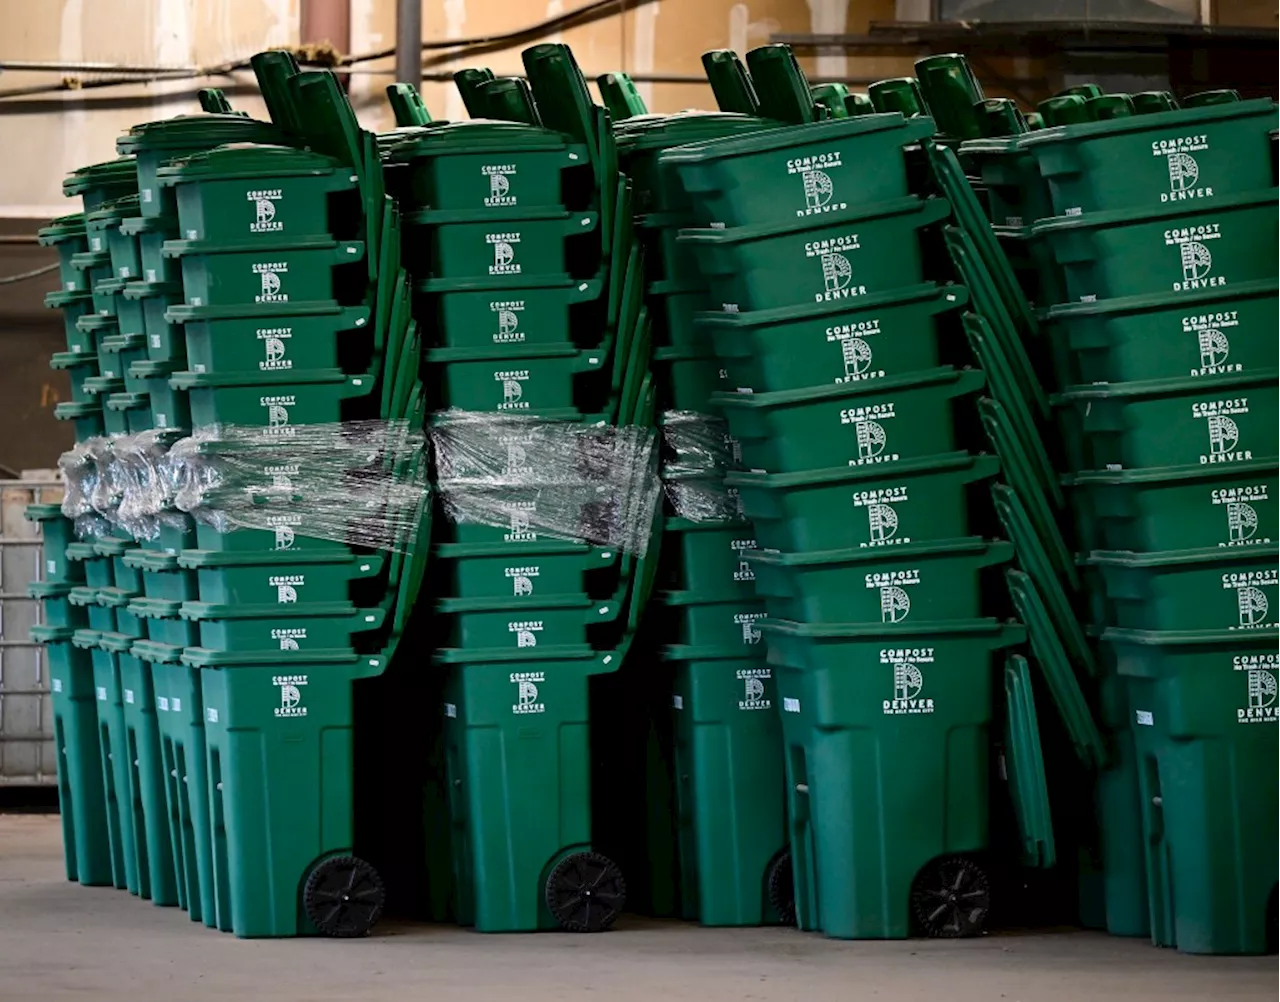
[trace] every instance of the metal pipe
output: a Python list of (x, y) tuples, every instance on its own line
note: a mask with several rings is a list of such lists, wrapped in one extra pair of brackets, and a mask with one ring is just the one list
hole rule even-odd
[(396, 9), (396, 39), (395, 78), (397, 82), (410, 84), (416, 88), (421, 86), (422, 70), (422, 0), (397, 0)]
[(338, 56), (345, 56), (350, 53), (351, 21), (350, 0), (301, 0), (299, 29), (301, 45), (329, 46)]

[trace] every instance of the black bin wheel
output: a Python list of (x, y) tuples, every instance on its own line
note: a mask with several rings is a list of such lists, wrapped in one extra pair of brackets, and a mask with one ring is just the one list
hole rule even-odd
[(545, 900), (552, 914), (566, 931), (590, 933), (605, 931), (611, 927), (625, 906), (626, 884), (620, 869), (609, 857), (593, 852), (578, 852), (567, 856), (555, 866), (546, 881)]
[(350, 938), (366, 936), (381, 916), (385, 902), (385, 888), (377, 871), (368, 862), (353, 856), (345, 855), (326, 859), (314, 868), (308, 876), (304, 888), (303, 900), (306, 913), (323, 935), (336, 938)]
[(944, 857), (928, 863), (916, 876), (911, 891), (912, 909), (922, 931), (933, 938), (966, 938), (983, 934), (991, 905), (990, 881), (984, 869), (971, 859), (960, 857)]
[(771, 860), (766, 871), (766, 887), (769, 901), (777, 914), (781, 924), (792, 926), (797, 924), (796, 902), (793, 863), (790, 849), (783, 849)]

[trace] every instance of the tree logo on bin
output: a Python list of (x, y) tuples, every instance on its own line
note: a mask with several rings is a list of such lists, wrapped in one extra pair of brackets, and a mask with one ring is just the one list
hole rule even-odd
[(1250, 504), (1243, 502), (1231, 502), (1226, 505), (1229, 539), (1233, 543), (1242, 543), (1248, 541), (1255, 535), (1258, 524), (1258, 516), (1255, 508)]
[(765, 618), (763, 613), (741, 613), (734, 616), (734, 621), (742, 628), (742, 642), (746, 645), (757, 645), (763, 636), (758, 626), (758, 620)]
[(840, 291), (850, 284), (852, 278), (853, 270), (848, 258), (840, 253), (824, 253), (821, 258), (825, 289), (828, 293)]
[(1239, 442), (1239, 430), (1237, 425), (1231, 418), (1221, 414), (1210, 414), (1207, 418), (1207, 427), (1209, 439), (1209, 450), (1211, 455), (1221, 455), (1231, 452)]
[(933, 699), (920, 696), (923, 689), (923, 675), (920, 669), (915, 663), (903, 661), (892, 662), (893, 698), (883, 700), (883, 713), (891, 715), (909, 715), (930, 714), (934, 712)]
[(1195, 241), (1187, 241), (1179, 244), (1183, 277), (1183, 282), (1187, 283), (1203, 279), (1208, 275), (1212, 267), (1212, 255), (1208, 248), (1202, 243)]
[(883, 623), (897, 623), (903, 621), (909, 614), (911, 607), (911, 602), (909, 596), (905, 590), (897, 586), (887, 586), (880, 589), (880, 600)]
[(736, 670), (736, 676), (743, 684), (743, 695), (739, 702), (739, 710), (766, 710), (772, 708), (772, 701), (767, 697), (765, 682), (773, 676), (770, 668), (747, 668)]
[(510, 189), (510, 183), (509, 179), (505, 174), (497, 173), (489, 174), (490, 180), (490, 197), (491, 202), (504, 198), (508, 193)]
[(1240, 627), (1245, 628), (1258, 626), (1266, 621), (1269, 610), (1269, 601), (1265, 593), (1259, 588), (1251, 586), (1237, 588), (1239, 620)]
[(917, 698), (923, 686), (923, 677), (917, 666), (906, 661), (893, 665), (894, 683), (894, 698), (904, 700)]
[(305, 579), (303, 575), (279, 575), (268, 578), (268, 584), (277, 589), (277, 604), (295, 604), (298, 600), (297, 588), (305, 585)]
[(1266, 709), (1276, 704), (1278, 691), (1276, 675), (1272, 671), (1264, 669), (1253, 669), (1248, 672), (1247, 684), (1248, 690), (1248, 702), (1251, 709)]
[(278, 404), (273, 404), (268, 406), (268, 425), (272, 428), (279, 428), (289, 425), (289, 411), (285, 406)]
[(868, 460), (880, 455), (885, 449), (887, 442), (887, 434), (883, 426), (878, 422), (871, 420), (864, 420), (856, 422), (855, 429), (859, 460)]
[(309, 685), (309, 679), (307, 675), (281, 675), (272, 677), (272, 683), (279, 689), (280, 697), (280, 705), (274, 709), (274, 715), (279, 718), (288, 717), (292, 718), (303, 717), (307, 716), (307, 708), (302, 705), (301, 687)]
[(868, 370), (872, 362), (873, 354), (870, 345), (865, 341), (859, 338), (849, 338), (841, 342), (842, 359), (844, 368), (845, 381), (856, 379)]
[(516, 332), (519, 324), (518, 314), (510, 310), (500, 310), (498, 318), (498, 328), (500, 340), (511, 340), (511, 336)]
[(802, 182), (806, 206), (810, 210), (820, 209), (831, 200), (834, 190), (833, 182), (828, 174), (821, 170), (814, 169), (806, 171), (802, 174)]
[(899, 523), (897, 512), (891, 505), (883, 503), (875, 503), (866, 505), (869, 537), (872, 542), (883, 543), (893, 539), (897, 532)]
[(503, 405), (510, 406), (516, 404), (521, 400), (523, 393), (521, 383), (515, 380), (503, 380)]
[(1190, 154), (1179, 152), (1169, 153), (1167, 158), (1170, 188), (1174, 192), (1183, 191), (1193, 187), (1198, 179), (1199, 175), (1199, 169), (1197, 161)]
[(260, 230), (265, 228), (274, 221), (276, 213), (275, 207), (273, 201), (266, 199), (257, 199), (255, 204), (256, 222), (256, 227)]
[(1221, 365), (1225, 363), (1229, 355), (1230, 344), (1225, 334), (1215, 328), (1206, 328), (1198, 332), (1199, 349), (1202, 367), (1209, 368)]
[(286, 347), (283, 339), (271, 337), (264, 340), (265, 359), (263, 367), (269, 369), (279, 368), (283, 367), (283, 362), (286, 352)]
[(489, 267), (489, 275), (513, 275), (521, 273), (521, 265), (515, 262), (515, 254), (514, 245), (520, 242), (520, 233), (512, 233), (490, 234), (486, 235), (486, 242), (492, 246), (494, 257), (493, 262)]
[(545, 704), (541, 702), (538, 684), (545, 682), (545, 672), (514, 672), (509, 675), (510, 681), (517, 686), (517, 702), (511, 706), (513, 714), (533, 714), (545, 712)]
[(526, 597), (533, 594), (534, 587), (532, 578), (525, 576), (518, 576), (513, 579), (513, 597)]
[(286, 550), (292, 548), (295, 542), (296, 537), (293, 529), (286, 526), (275, 527), (275, 550)]

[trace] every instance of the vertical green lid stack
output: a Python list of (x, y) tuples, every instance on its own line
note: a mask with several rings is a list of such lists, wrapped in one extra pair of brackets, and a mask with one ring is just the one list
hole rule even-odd
[[(1116, 94), (1085, 82), (1029, 107), (986, 92), (962, 54), (936, 54), (861, 93), (842, 83), (811, 84), (788, 45), (703, 55), (717, 110), (650, 113), (648, 86), (619, 71), (597, 76), (598, 105), (569, 47), (543, 43), (523, 51), (521, 77), (472, 66), (453, 75), (469, 117), (438, 122), (412, 86), (388, 86), (394, 131), (364, 131), (336, 77), (274, 50), (251, 61), (270, 121), (237, 113), (219, 90), (200, 92), (200, 112), (134, 126), (117, 144), (118, 158), (76, 170), (63, 185), (77, 207), (38, 233), (55, 254), (66, 347), (50, 359), (72, 388), (55, 413), (74, 427), (62, 502), (28, 507), (43, 536), (35, 598), (57, 737), (66, 876), (86, 886), (114, 886), (238, 937), (363, 936), (389, 907), (485, 931), (607, 931), (624, 910), (721, 926), (792, 925), (839, 940), (980, 935), (1021, 870), (1057, 871), (1076, 885), (1081, 923), (1192, 953), (1263, 953), (1275, 889), (1280, 382), (1274, 104), (1229, 92)], [(401, 871), (388, 830), (425, 866), (426, 888), (383, 883)]]

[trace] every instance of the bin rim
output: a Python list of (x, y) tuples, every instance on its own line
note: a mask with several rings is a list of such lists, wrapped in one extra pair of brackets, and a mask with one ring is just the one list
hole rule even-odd
[(897, 306), (933, 299), (942, 299), (947, 301), (937, 312), (943, 312), (966, 305), (970, 298), (968, 288), (961, 284), (928, 282), (913, 286), (895, 289), (842, 302), (808, 303), (765, 310), (738, 312), (712, 311), (699, 311), (694, 314), (694, 323), (700, 327), (722, 327), (751, 328), (776, 325), (828, 316), (841, 317), (863, 313), (889, 306)]
[(1022, 138), (1025, 146), (1030, 147), (1064, 141), (1079, 141), (1132, 132), (1154, 131), (1171, 128), (1183, 129), (1226, 119), (1249, 117), (1268, 111), (1274, 113), (1276, 106), (1268, 97), (1251, 100), (1189, 108), (1177, 108), (1166, 111), (1106, 120), (1050, 127), (1025, 134)]
[(1267, 631), (1230, 629), (1190, 631), (1159, 631), (1128, 629), (1108, 627), (1100, 635), (1101, 642), (1107, 643), (1159, 648), (1228, 645), (1247, 647), (1265, 646), (1268, 650), (1274, 652), (1275, 640)]
[(59, 626), (51, 626), (47, 624), (33, 624), (29, 629), (29, 637), (38, 643), (47, 644), (65, 642), (74, 642), (74, 635), (79, 631), (73, 627)]
[[(776, 490), (883, 479), (888, 475), (885, 470), (876, 466), (840, 467), (777, 474), (758, 471), (728, 471), (723, 480), (728, 486), (747, 487)], [(1000, 470), (1000, 459), (993, 454), (957, 451), (895, 463), (892, 469), (893, 479), (916, 474), (929, 474), (980, 466), (990, 471), (987, 475), (994, 475)]]
[(1242, 563), (1270, 556), (1274, 560), (1280, 557), (1280, 542), (1240, 547), (1223, 547), (1217, 546), (1143, 553), (1128, 551), (1095, 550), (1086, 557), (1085, 563), (1092, 566), (1134, 569), (1147, 569), (1221, 563)]
[(688, 662), (706, 660), (731, 660), (756, 662), (767, 671), (771, 669), (762, 656), (745, 652), (742, 646), (718, 645), (692, 645), (674, 644), (663, 646), (660, 650), (660, 656), (664, 661), (675, 662)]
[(28, 582), (26, 592), (29, 597), (43, 600), (47, 599), (68, 597), (71, 591), (76, 585), (70, 582), (53, 582), (42, 580)]
[(1136, 313), (1176, 306), (1187, 313), (1192, 313), (1200, 304), (1226, 300), (1252, 298), (1268, 295), (1274, 297), (1280, 289), (1280, 279), (1264, 279), (1204, 290), (1190, 296), (1171, 292), (1059, 304), (1041, 312), (1041, 318), (1051, 322), (1103, 315)]
[(1110, 399), (1177, 395), (1189, 393), (1206, 396), (1243, 387), (1275, 385), (1280, 381), (1280, 369), (1268, 369), (1211, 378), (1181, 376), (1128, 382), (1082, 384), (1065, 388), (1057, 397), (1058, 401), (1066, 403)]
[(153, 619), (174, 619), (178, 618), (180, 608), (183, 604), (181, 600), (162, 599), (143, 596), (137, 596), (127, 605), (126, 610), (140, 618)]
[(189, 156), (175, 159), (157, 171), (157, 180), (162, 187), (171, 187), (183, 184), (227, 180), (255, 180), (263, 187), (270, 187), (273, 178), (343, 174), (349, 184), (353, 184), (355, 175), (352, 168), (331, 157), (279, 143), (249, 143), (233, 141), (219, 144), (209, 149), (193, 150)]
[(185, 648), (180, 646), (166, 644), (151, 640), (136, 640), (130, 652), (137, 658), (153, 663), (166, 664), (181, 664), (181, 656)]
[[(940, 219), (950, 210), (950, 204), (945, 198), (937, 196), (922, 198), (913, 194), (901, 198), (867, 204), (856, 204), (837, 214), (736, 227), (685, 228), (679, 231), (678, 240), (682, 243), (731, 245), (765, 239), (776, 236), (808, 232), (814, 230), (861, 223), (869, 220), (902, 215), (928, 213)], [(868, 116), (833, 121), (864, 121)]]
[(103, 635), (102, 631), (82, 628), (74, 629), (71, 639), (72, 643), (77, 647), (86, 649), (98, 647), (101, 639)]
[[(665, 161), (674, 164), (702, 163), (733, 157), (855, 138), (868, 134), (907, 127), (911, 123), (926, 121), (925, 117), (910, 119), (895, 111), (862, 115), (852, 118), (834, 118), (810, 123), (794, 124), (781, 124), (742, 136), (715, 138), (696, 143), (685, 143), (664, 154)], [(927, 125), (918, 126), (923, 135), (932, 135), (935, 130), (933, 119), (927, 119)], [(904, 145), (912, 140), (904, 138)]]
[[(277, 603), (229, 603), (225, 604), (188, 600), (175, 603), (179, 608), (174, 613), (185, 620), (197, 622), (275, 618), (279, 619), (312, 618), (344, 618), (367, 614), (374, 614), (377, 610), (360, 608), (350, 601), (343, 601), (319, 603), (296, 603), (283, 607)], [(374, 623), (367, 628), (374, 629), (378, 624)], [(379, 624), (382, 617), (378, 615)]]
[[(898, 637), (957, 635), (990, 635), (1009, 630), (1015, 636), (1021, 633), (1025, 636), (1025, 628), (1016, 621), (991, 618), (956, 620), (939, 620), (908, 625), (862, 624), (813, 624), (766, 618), (756, 625), (764, 631), (803, 639), (856, 639), (883, 640), (887, 647)], [(1020, 641), (1011, 639), (1010, 645)]]
[(1031, 237), (1035, 239), (1047, 234), (1052, 237), (1056, 234), (1118, 227), (1181, 217), (1187, 217), (1276, 204), (1278, 198), (1276, 188), (1252, 191), (1192, 204), (1173, 202), (1153, 208), (1145, 207), (1084, 213), (1076, 215), (1050, 217), (1036, 222), (1029, 227)]
[(1271, 457), (1218, 466), (1205, 466), (1200, 464), (1166, 467), (1108, 470), (1093, 470), (1077, 472), (1068, 478), (1067, 485), (1071, 487), (1100, 485), (1111, 486), (1156, 484), (1194, 480), (1209, 480), (1234, 478), (1255, 473), (1275, 473), (1280, 466), (1280, 458)]
[(907, 561), (916, 557), (973, 554), (991, 551), (1013, 553), (1013, 545), (1004, 540), (973, 536), (961, 538), (914, 543), (892, 547), (863, 547), (793, 553), (760, 549), (744, 551), (742, 555), (747, 561), (778, 567), (798, 568), (836, 564), (852, 564), (899, 560)]
[(37, 241), (42, 246), (51, 246), (64, 241), (86, 236), (85, 213), (75, 213), (53, 219), (48, 225), (37, 230)]
[(766, 409), (773, 407), (835, 400), (858, 396), (881, 396), (899, 389), (910, 389), (946, 383), (977, 380), (974, 391), (982, 385), (984, 374), (978, 369), (941, 366), (927, 370), (921, 370), (887, 378), (758, 393), (746, 393), (719, 391), (712, 394), (712, 402), (718, 406), (748, 409)]
[(27, 505), (24, 511), (24, 517), (30, 521), (44, 521), (56, 518), (63, 518), (61, 503), (57, 502), (42, 502)]

